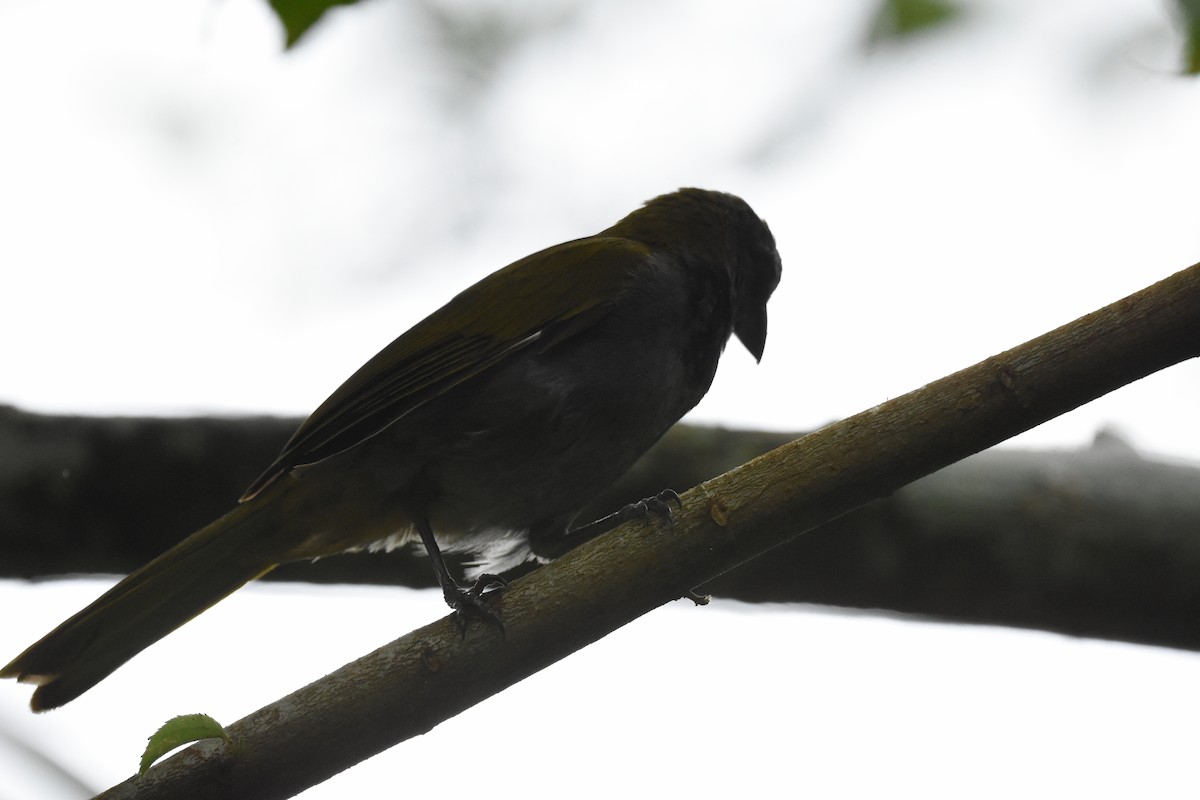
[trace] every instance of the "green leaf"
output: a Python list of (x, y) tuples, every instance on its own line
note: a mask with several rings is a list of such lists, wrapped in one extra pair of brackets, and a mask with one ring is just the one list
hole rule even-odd
[(905, 39), (919, 33), (942, 26), (961, 14), (960, 6), (949, 0), (885, 0), (881, 3), (869, 36), (869, 42), (876, 43), (887, 40)]
[(1186, 39), (1183, 72), (1188, 75), (1195, 75), (1200, 74), (1200, 0), (1176, 0), (1181, 25)]
[(357, 0), (270, 0), (270, 5), (284, 26), (287, 35), (286, 46), (290, 48), (315, 24), (319, 21), (326, 11), (335, 6), (353, 4)]
[(147, 746), (142, 756), (139, 768), (139, 775), (143, 775), (153, 763), (177, 747), (205, 739), (218, 738), (229, 741), (228, 735), (222, 726), (211, 717), (205, 714), (191, 714), (176, 717), (168, 721), (149, 737)]

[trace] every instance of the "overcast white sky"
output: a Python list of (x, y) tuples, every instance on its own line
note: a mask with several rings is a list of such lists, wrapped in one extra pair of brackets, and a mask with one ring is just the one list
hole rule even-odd
[[(762, 365), (733, 346), (695, 419), (794, 431), (848, 415), (1012, 346), (1200, 260), (1195, 191), (1200, 155), (1200, 83), (1173, 76), (1180, 45), (1158, 0), (979, 0), (956, 28), (864, 57), (859, 44), (873, 2), (603, 2), (436, 2), (469, 20), (489, 13), (510, 35), (452, 56), (415, 4), (376, 0), (337, 12), (292, 53), (262, 0), (3, 1), (0, 5), (0, 259), (7, 287), (0, 302), (0, 400), (34, 410), (97, 413), (309, 412), (366, 358), (465, 285), (527, 252), (604, 228), (647, 198), (686, 184), (739, 192), (773, 225), (785, 264)], [(428, 791), (431, 770), (494, 796), (555, 796), (562, 775), (586, 776), (583, 797), (668, 786), (675, 793), (763, 792), (850, 797), (920, 790), (922, 796), (1195, 796), (1196, 655), (1021, 632), (964, 628), (790, 609), (746, 613), (721, 604), (709, 609), (667, 608), (425, 736), (309, 792), (306, 797), (383, 796)], [(0, 724), (23, 729), (102, 787), (130, 773), (144, 737), (169, 715), (204, 710), (226, 722), (443, 612), (437, 593), (253, 586), (187, 626), (64, 711), (34, 719), (23, 711), (27, 689), (0, 685)], [(1200, 460), (1197, 365), (1189, 362), (1022, 436), (1024, 446), (1082, 447), (1102, 425), (1113, 425), (1147, 454)], [(36, 587), (0, 583), (6, 614), (0, 644), (11, 655), (101, 591), (96, 581)], [(201, 666), (188, 659), (208, 636), (230, 660)], [(138, 709), (125, 706), (126, 691), (166, 675)], [(460, 738), (482, 730), (489, 744), (463, 760)]]

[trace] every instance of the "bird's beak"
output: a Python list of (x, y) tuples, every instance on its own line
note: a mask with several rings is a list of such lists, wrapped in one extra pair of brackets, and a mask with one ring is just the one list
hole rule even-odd
[(767, 313), (765, 304), (755, 311), (740, 318), (735, 326), (735, 334), (739, 340), (754, 357), (757, 361), (761, 361), (765, 346), (767, 331)]

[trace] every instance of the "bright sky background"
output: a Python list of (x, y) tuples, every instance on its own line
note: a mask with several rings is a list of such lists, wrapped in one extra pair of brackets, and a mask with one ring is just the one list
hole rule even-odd
[[(738, 192), (773, 225), (785, 266), (762, 365), (731, 345), (713, 390), (692, 418), (745, 426), (803, 430), (872, 406), (1113, 301), (1200, 259), (1195, 190), (1200, 157), (1200, 83), (1174, 76), (1180, 45), (1159, 0), (978, 0), (957, 27), (865, 56), (859, 46), (873, 3), (621, 1), (596, 3), (441, 0), (433, 5), (512, 24), (507, 48), (451, 58), (412, 3), (376, 0), (337, 12), (292, 53), (262, 0), (4, 0), (0, 5), (0, 270), (0, 400), (33, 410), (96, 413), (307, 413), (369, 356), (456, 291), (526, 252), (602, 229), (650, 197), (685, 184)], [(853, 797), (918, 793), (923, 797), (1196, 797), (1197, 655), (1024, 632), (947, 626), (814, 610), (752, 610), (721, 603), (703, 610), (675, 603), (432, 732), (306, 793), (305, 798), (426, 794), (439, 774), (460, 789), (496, 797), (559, 796), (562, 780), (582, 781), (581, 798), (647, 791)], [(270, 586), (245, 589), (138, 658), (84, 698), (49, 716), (27, 715), (28, 689), (0, 685), (0, 728), (19, 730), (101, 788), (131, 773), (146, 735), (169, 716), (203, 710), (226, 722), (444, 612), (436, 592)], [(1020, 438), (1021, 446), (1080, 447), (1108, 424), (1149, 455), (1200, 460), (1199, 367), (1189, 362), (1120, 391)], [(102, 581), (40, 585), (1, 583), (5, 659), (101, 592)], [(0, 798), (49, 797), (47, 788), (0, 786)], [(192, 662), (207, 640), (222, 662)]]

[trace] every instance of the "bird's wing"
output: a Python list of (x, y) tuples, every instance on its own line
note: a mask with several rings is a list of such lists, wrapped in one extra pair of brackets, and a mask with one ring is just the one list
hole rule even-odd
[(380, 432), (393, 422), (452, 387), (495, 366), (536, 341), (546, 345), (578, 333), (602, 317), (629, 284), (629, 276), (648, 261), (650, 249), (628, 238), (590, 237), (552, 247), (519, 260), (474, 284), (388, 345), (343, 383), (297, 430), (274, 463), (247, 489), (241, 500), (249, 500), (281, 474), (296, 466), (313, 463), (345, 450)]

